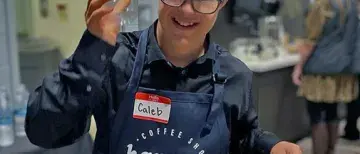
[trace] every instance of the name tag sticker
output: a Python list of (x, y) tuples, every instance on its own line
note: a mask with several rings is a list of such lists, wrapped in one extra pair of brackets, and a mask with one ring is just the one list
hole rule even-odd
[(137, 92), (135, 96), (134, 108), (133, 113), (133, 118), (138, 119), (144, 120), (153, 121), (165, 124), (167, 124), (169, 120), (171, 107), (171, 100), (168, 98), (161, 96), (150, 94), (139, 92)]

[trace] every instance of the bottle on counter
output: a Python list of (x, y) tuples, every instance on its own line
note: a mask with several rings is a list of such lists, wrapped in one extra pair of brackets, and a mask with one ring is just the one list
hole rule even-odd
[(12, 108), (11, 104), (9, 100), (9, 94), (7, 88), (3, 87), (0, 87), (0, 146), (3, 147), (12, 146), (10, 145), (14, 144), (15, 138), (13, 127)]
[[(119, 21), (121, 32), (129, 32), (138, 31), (139, 29), (139, 24), (138, 5), (138, 0), (130, 0), (130, 1), (130, 5), (127, 7), (125, 11), (120, 14), (120, 21)], [(111, 0), (105, 5), (115, 6), (116, 3), (122, 0)], [(125, 0), (128, 1), (129, 1), (129, 0)]]
[(16, 136), (21, 137), (27, 136), (26, 135), (25, 128), (25, 120), (27, 108), (27, 104), (29, 95), (29, 93), (25, 86), (25, 85), (22, 84), (18, 86), (15, 92), (15, 101), (14, 114), (15, 128), (15, 132)]

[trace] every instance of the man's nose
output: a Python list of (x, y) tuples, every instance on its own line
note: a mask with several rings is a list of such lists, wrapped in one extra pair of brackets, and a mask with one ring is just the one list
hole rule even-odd
[(181, 6), (182, 11), (185, 13), (195, 13), (195, 10), (193, 8), (191, 2), (192, 4), (191, 0), (185, 0), (184, 4)]

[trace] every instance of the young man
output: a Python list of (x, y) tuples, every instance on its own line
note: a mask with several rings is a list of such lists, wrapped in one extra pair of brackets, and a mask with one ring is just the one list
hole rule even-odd
[(83, 36), (74, 54), (69, 58), (61, 62), (58, 72), (53, 75), (45, 77), (41, 86), (37, 88), (30, 98), (26, 123), (26, 132), (31, 142), (45, 148), (56, 148), (72, 144), (81, 136), (88, 131), (88, 125), (90, 114), (94, 115), (97, 125), (97, 133), (94, 146), (94, 153), (99, 154), (173, 153), (200, 154), (250, 153), (301, 154), (300, 149), (297, 145), (279, 140), (275, 135), (261, 130), (258, 125), (258, 119), (253, 107), (251, 91), (252, 73), (242, 62), (233, 57), (225, 50), (211, 42), (208, 33), (215, 23), (219, 10), (226, 4), (226, 0), (161, 0), (159, 7), (159, 18), (154, 24), (144, 31), (128, 33), (119, 33), (117, 15), (127, 7), (129, 1), (121, 0), (113, 9), (103, 4), (108, 0), (89, 0), (86, 15), (87, 30)]

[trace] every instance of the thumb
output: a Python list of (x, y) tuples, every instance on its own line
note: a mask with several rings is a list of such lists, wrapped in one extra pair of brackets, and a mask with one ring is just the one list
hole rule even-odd
[(295, 82), (294, 80), (296, 86), (300, 86), (301, 84), (301, 79), (297, 78), (295, 78)]
[(114, 7), (114, 11), (115, 13), (119, 13), (124, 12), (129, 5), (130, 5), (131, 1), (132, 0), (119, 0)]
[(300, 81), (299, 77), (295, 74), (292, 75), (292, 80), (293, 84), (296, 84), (294, 85), (299, 86), (301, 83), (301, 79)]

